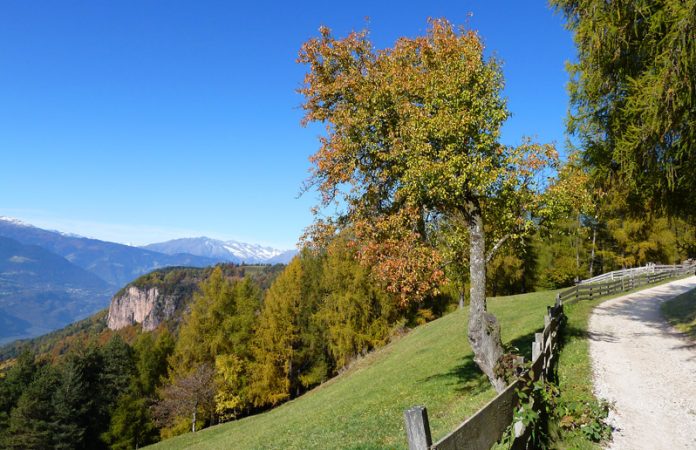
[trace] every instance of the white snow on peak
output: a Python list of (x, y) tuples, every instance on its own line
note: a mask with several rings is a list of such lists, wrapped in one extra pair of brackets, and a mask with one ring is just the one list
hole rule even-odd
[(28, 227), (32, 227), (32, 225), (25, 222), (19, 219), (11, 217), (5, 216), (0, 216), (0, 221), (2, 221), (10, 223), (14, 225)]
[(235, 241), (227, 241), (223, 243), (223, 247), (235, 256), (244, 259), (248, 259), (267, 260), (283, 253), (283, 251), (269, 247), (265, 247), (254, 244), (243, 243)]

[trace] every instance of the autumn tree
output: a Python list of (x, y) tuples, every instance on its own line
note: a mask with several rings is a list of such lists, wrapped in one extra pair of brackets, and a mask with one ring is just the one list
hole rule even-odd
[(327, 347), (337, 370), (341, 369), (357, 356), (387, 342), (392, 325), (400, 315), (394, 300), (394, 296), (388, 294), (371, 278), (369, 268), (359, 264), (350, 234), (342, 233), (329, 244), (324, 258), (321, 282), (324, 297), (317, 316), (324, 325)]
[(324, 340), (319, 321), (315, 317), (320, 305), (321, 259), (306, 249), (291, 261), (286, 268), (275, 280), (265, 295), (263, 307), (260, 314), (258, 326), (252, 342), (253, 362), (251, 389), (256, 406), (275, 405), (297, 395), (326, 378), (328, 369), (324, 348)]
[(202, 363), (187, 373), (175, 377), (171, 383), (161, 388), (160, 393), (161, 400), (155, 406), (153, 411), (158, 422), (165, 426), (173, 426), (181, 417), (190, 416), (190, 431), (196, 432), (199, 422), (210, 423), (215, 415), (215, 390), (214, 383), (215, 369), (208, 363)]
[[(309, 67), (300, 91), (305, 96), (303, 123), (318, 122), (326, 124), (326, 134), (320, 140), (320, 148), (312, 157), (312, 174), (307, 186), (315, 186), (322, 195), (321, 207), (336, 206), (336, 215), (318, 220), (310, 232), (317, 240), (349, 225), (355, 230), (359, 256), (404, 304), (417, 300), (434, 291), (444, 278), (443, 259), (433, 243), (433, 235), (439, 221), (461, 216), (468, 233), (470, 294), (468, 335), (477, 363), (498, 391), (504, 389), (505, 381), (495, 374), (495, 366), (503, 353), (498, 321), (486, 308), (486, 263), (503, 242), (526, 228), (530, 208), (537, 199), (536, 175), (555, 161), (554, 148), (526, 142), (518, 147), (505, 147), (498, 142), (501, 124), (509, 115), (502, 95), (503, 79), (498, 61), (484, 58), (482, 41), (475, 32), (456, 28), (445, 20), (432, 20), (426, 36), (399, 39), (392, 48), (376, 51), (366, 32), (354, 32), (342, 40), (334, 38), (328, 28), (320, 28), (320, 36), (304, 43), (298, 60)], [(495, 225), (493, 245), (487, 245), (485, 228), (486, 220)]]
[(646, 205), (654, 211), (667, 209), (669, 213), (691, 216), (696, 212), (696, 177), (696, 90), (696, 0), (638, 0), (622, 2), (599, 0), (551, 0), (551, 4), (566, 17), (567, 28), (573, 32), (578, 54), (578, 61), (569, 65), (571, 108), (569, 130), (580, 142), (594, 175), (609, 183), (627, 186), (629, 197), (640, 215)]
[(230, 418), (236, 416), (242, 410), (251, 405), (251, 400), (248, 392), (251, 351), (251, 340), (253, 336), (261, 301), (261, 291), (248, 277), (241, 280), (231, 280), (226, 277), (220, 267), (216, 267), (207, 279), (200, 284), (200, 291), (195, 294), (190, 313), (181, 328), (171, 360), (171, 379), (186, 379), (189, 373), (204, 364), (214, 369), (217, 392), (215, 393), (216, 411), (222, 418)]

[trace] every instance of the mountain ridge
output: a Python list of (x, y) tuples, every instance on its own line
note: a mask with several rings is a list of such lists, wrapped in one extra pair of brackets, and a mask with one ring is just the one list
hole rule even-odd
[(258, 263), (265, 264), (282, 263), (286, 264), (297, 254), (297, 250), (281, 250), (270, 247), (230, 240), (225, 241), (202, 236), (191, 238), (181, 238), (142, 246), (142, 248), (172, 255), (183, 253), (202, 257), (215, 258), (222, 258), (225, 262), (242, 263)]
[(121, 287), (139, 276), (157, 268), (171, 266), (186, 266), (203, 267), (222, 262), (218, 259), (208, 258), (192, 255), (168, 255), (154, 251), (112, 242), (72, 235), (67, 233), (39, 228), (19, 220), (0, 216), (0, 235), (17, 241), (26, 245), (36, 245), (54, 253), (66, 259), (76, 265), (96, 275), (116, 288)]
[(235, 257), (228, 248), (221, 255), (201, 256), (183, 252), (168, 254), (149, 249), (83, 237), (59, 231), (43, 229), (14, 218), (0, 216), (0, 344), (15, 339), (30, 338), (57, 329), (107, 307), (112, 296), (122, 287), (151, 271), (168, 267), (206, 267), (228, 262), (272, 265), (289, 261), (294, 255), (294, 251), (285, 252), (267, 247), (228, 241), (227, 245), (241, 256)]

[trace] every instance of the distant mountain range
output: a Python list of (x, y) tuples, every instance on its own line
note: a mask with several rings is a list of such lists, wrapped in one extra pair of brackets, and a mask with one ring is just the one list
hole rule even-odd
[(254, 264), (271, 264), (280, 263), (287, 264), (297, 252), (297, 250), (282, 250), (234, 241), (224, 241), (203, 237), (196, 238), (185, 238), (172, 240), (160, 243), (152, 244), (142, 247), (146, 249), (155, 251), (170, 255), (174, 255), (182, 253), (221, 260), (228, 262)]
[(142, 247), (136, 247), (38, 228), (15, 219), (0, 216), (0, 343), (15, 339), (37, 336), (86, 317), (107, 306), (110, 298), (118, 289), (140, 276), (159, 268), (175, 266), (203, 267), (225, 262), (256, 264), (287, 263), (297, 251), (283, 251), (261, 246), (230, 241), (224, 242), (206, 238), (180, 239)]
[(97, 276), (73, 264), (64, 258), (38, 246), (22, 244), (12, 239), (0, 237), (0, 342), (46, 333), (102, 308), (109, 300), (115, 288)]
[(36, 245), (63, 257), (72, 263), (96, 275), (108, 283), (119, 288), (139, 276), (156, 268), (171, 266), (190, 266), (201, 267), (218, 263), (219, 259), (201, 257), (188, 254), (176, 255), (166, 255), (161, 253), (140, 248), (116, 243), (81, 237), (75, 235), (41, 229), (14, 219), (0, 217), (0, 236), (10, 238), (27, 245)]

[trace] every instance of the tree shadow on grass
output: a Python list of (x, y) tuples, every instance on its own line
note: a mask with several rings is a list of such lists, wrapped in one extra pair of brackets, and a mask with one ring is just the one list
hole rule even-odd
[(485, 376), (474, 361), (472, 353), (461, 358), (461, 362), (449, 370), (434, 374), (419, 380), (422, 384), (434, 381), (443, 382), (454, 386), (454, 390), (459, 393), (465, 393), (471, 395), (479, 394), (489, 388), (490, 384)]
[[(462, 394), (473, 395), (479, 394), (490, 388), (490, 382), (480, 369), (473, 359), (473, 354), (468, 354), (462, 358), (458, 364), (449, 370), (434, 374), (419, 380), (419, 382), (424, 383), (431, 382), (437, 380), (454, 386), (455, 391)], [(535, 332), (541, 332), (544, 328), (542, 327), (535, 331), (518, 337), (505, 344), (506, 351), (514, 351), (524, 357), (526, 361), (531, 360), (531, 347), (534, 340)]]
[(559, 344), (561, 348), (570, 341), (579, 340), (587, 340), (596, 341), (613, 342), (617, 341), (616, 337), (609, 333), (592, 332), (587, 329), (572, 326), (566, 323), (560, 336)]

